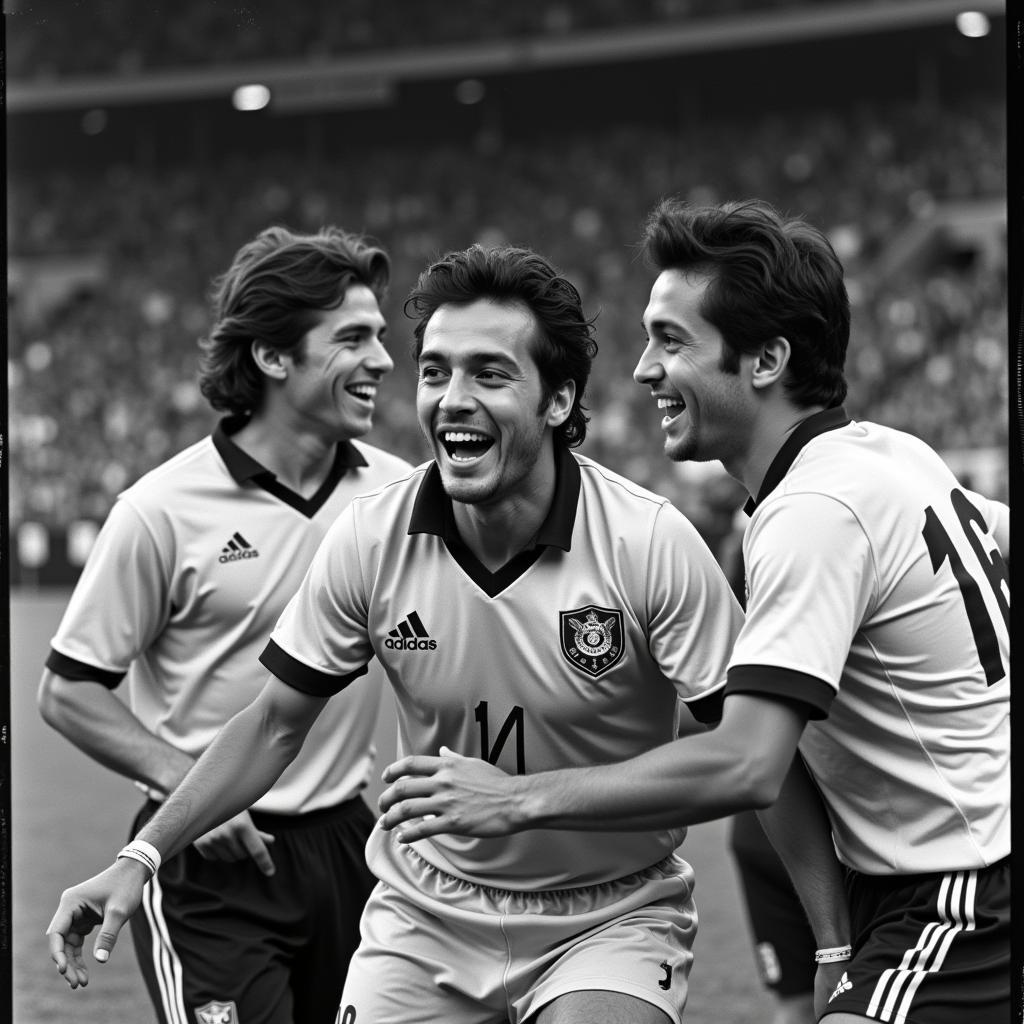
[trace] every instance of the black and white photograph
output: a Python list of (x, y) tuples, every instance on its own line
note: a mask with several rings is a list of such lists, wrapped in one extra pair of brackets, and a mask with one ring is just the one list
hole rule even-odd
[(1, 450), (6, 500), (10, 704), (2, 732), (4, 996), (15, 1024), (997, 1024), (1022, 1020), (1022, 948), (1011, 948), (1010, 537), (1024, 437), (1021, 276), (1016, 247), (1014, 17), (1003, 0), (181, 0), (4, 0), (7, 416)]

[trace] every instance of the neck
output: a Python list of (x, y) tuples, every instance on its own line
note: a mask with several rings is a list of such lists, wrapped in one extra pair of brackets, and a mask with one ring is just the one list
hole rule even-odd
[(315, 434), (283, 429), (280, 425), (262, 417), (255, 416), (231, 438), (235, 444), (273, 473), (284, 486), (304, 497), (314, 494), (324, 482), (334, 462), (336, 442)]
[(806, 408), (797, 408), (787, 404), (765, 409), (752, 433), (749, 447), (743, 452), (728, 460), (722, 460), (727, 472), (744, 485), (750, 495), (756, 497), (771, 465), (776, 456), (797, 427), (809, 417), (823, 410), (823, 405)]
[(549, 451), (549, 456), (538, 461), (529, 477), (518, 485), (514, 493), (494, 501), (471, 504), (453, 501), (452, 506), (457, 528), (463, 541), (489, 571), (495, 571), (526, 548), (530, 547), (547, 516), (553, 501), (557, 478), (553, 453)]

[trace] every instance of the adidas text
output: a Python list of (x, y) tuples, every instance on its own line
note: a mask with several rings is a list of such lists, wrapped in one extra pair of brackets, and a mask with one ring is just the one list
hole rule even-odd
[(392, 650), (435, 650), (437, 646), (436, 640), (431, 639), (420, 639), (413, 637), (404, 637), (396, 639), (389, 637), (384, 642), (385, 647)]
[(221, 563), (226, 563), (244, 559), (259, 557), (259, 551), (251, 548), (246, 550), (234, 552), (227, 554), (222, 554), (218, 560)]

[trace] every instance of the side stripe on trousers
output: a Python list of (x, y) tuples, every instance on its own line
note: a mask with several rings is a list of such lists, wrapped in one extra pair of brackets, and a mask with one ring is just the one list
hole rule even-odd
[(974, 929), (977, 870), (948, 873), (943, 878), (936, 903), (937, 921), (931, 922), (923, 929), (916, 945), (905, 952), (898, 969), (889, 969), (883, 972), (876, 986), (867, 1009), (868, 1015), (882, 1021), (901, 1019), (909, 1014), (915, 993), (927, 974), (939, 971), (957, 934)]
[(152, 963), (159, 988), (165, 1018), (168, 1024), (188, 1024), (183, 994), (181, 962), (172, 944), (162, 909), (162, 892), (157, 875), (144, 887), (142, 904), (150, 930)]

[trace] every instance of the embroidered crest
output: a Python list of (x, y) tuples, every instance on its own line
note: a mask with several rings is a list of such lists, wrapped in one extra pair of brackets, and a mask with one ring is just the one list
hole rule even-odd
[(573, 665), (595, 678), (609, 670), (621, 659), (623, 652), (623, 619), (620, 611), (591, 605), (565, 612), (560, 612), (560, 639), (562, 653)]
[(211, 1001), (203, 1006), (196, 1009), (195, 1014), (198, 1024), (239, 1024), (239, 1021), (235, 1001), (226, 1002)]

